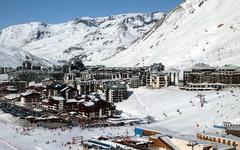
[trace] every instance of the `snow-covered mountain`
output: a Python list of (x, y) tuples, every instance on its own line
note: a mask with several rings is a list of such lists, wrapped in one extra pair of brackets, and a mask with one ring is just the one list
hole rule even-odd
[(11, 26), (4, 29), (0, 32), (0, 46), (6, 47), (10, 49), (15, 48), (19, 48), (29, 52), (34, 55), (54, 62), (61, 60), (67, 60), (75, 56), (79, 56), (88, 64), (98, 64), (113, 57), (126, 49), (136, 41), (144, 36), (159, 20), (163, 20), (165, 15), (162, 13), (150, 13), (148, 14), (132, 13), (99, 18), (91, 18), (85, 17), (81, 18), (77, 18), (73, 21), (60, 24), (50, 24), (35, 22)]
[(23, 61), (27, 60), (26, 59), (30, 60), (36, 65), (46, 66), (50, 66), (51, 64), (47, 61), (43, 59), (37, 57), (23, 50), (19, 49), (8, 49), (0, 47), (0, 67), (9, 67), (16, 68), (16, 67), (21, 65)]
[(232, 0), (185, 0), (181, 5), (167, 15), (164, 21), (159, 21), (157, 26), (151, 30), (147, 36), (133, 44), (132, 46), (118, 55), (102, 63), (107, 65), (126, 66), (148, 65), (157, 62), (161, 62), (167, 66), (176, 66), (180, 68), (191, 67), (192, 64), (199, 63), (208, 63), (214, 65), (222, 65), (231, 63), (236, 65), (240, 65), (240, 8), (239, 10), (240, 1)]
[(102, 64), (108, 66), (137, 66), (148, 65), (157, 62), (161, 62), (168, 67), (174, 66), (181, 68), (191, 67), (194, 63), (207, 63), (213, 65), (219, 65), (230, 64), (240, 65), (240, 5), (240, 1), (230, 0), (185, 0), (182, 4), (172, 11), (166, 16), (162, 13), (138, 14), (127, 14), (98, 18), (78, 18), (73, 21), (60, 24), (47, 24), (38, 22), (11, 26), (0, 31), (0, 45), (9, 48), (19, 48), (27, 51), (36, 56), (55, 62), (61, 60), (67, 60), (75, 56), (80, 56), (87, 65)]

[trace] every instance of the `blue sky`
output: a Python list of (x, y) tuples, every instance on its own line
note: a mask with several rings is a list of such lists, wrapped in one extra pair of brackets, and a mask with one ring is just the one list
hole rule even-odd
[(115, 14), (134, 12), (156, 12), (154, 11), (168, 12), (173, 9), (179, 4), (180, 4), (182, 0), (0, 0), (0, 29), (11, 25), (36, 21), (48, 23), (59, 23), (72, 20), (77, 17), (89, 16), (90, 17), (96, 17), (107, 16)]

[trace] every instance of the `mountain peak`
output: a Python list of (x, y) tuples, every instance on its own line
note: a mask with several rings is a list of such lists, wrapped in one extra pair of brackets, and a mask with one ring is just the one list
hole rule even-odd
[(154, 13), (131, 13), (107, 16), (108, 17), (96, 17), (98, 18), (82, 17), (76, 18), (75, 20), (59, 24), (50, 24), (39, 22), (31, 22), (29, 23), (11, 26), (2, 30), (0, 37), (0, 45), (8, 48), (15, 47), (22, 49), (34, 55), (44, 58), (53, 62), (64, 60), (68, 60), (74, 56), (78, 56), (88, 64), (97, 64), (103, 61), (111, 58), (125, 50), (136, 41), (141, 38), (160, 20), (164, 18), (164, 14), (159, 12)]

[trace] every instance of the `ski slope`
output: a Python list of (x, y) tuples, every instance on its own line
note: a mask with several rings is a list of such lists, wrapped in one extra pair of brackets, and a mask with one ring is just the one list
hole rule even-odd
[(34, 55), (48, 60), (53, 63), (57, 63), (59, 61), (69, 60), (75, 56), (79, 56), (87, 64), (99, 64), (101, 61), (109, 59), (126, 49), (136, 41), (144, 36), (156, 23), (158, 21), (164, 18), (164, 14), (159, 12), (154, 13), (132, 13), (108, 16), (106, 17), (93, 18), (85, 17), (77, 18), (72, 21), (66, 22), (59, 24), (50, 24), (39, 22), (33, 22), (11, 26), (3, 29), (0, 33), (0, 45), (9, 49), (14, 48), (22, 49)]
[(33, 64), (38, 65), (46, 66), (50, 66), (51, 64), (47, 61), (38, 57), (34, 56), (28, 52), (25, 51), (17, 48), (18, 49), (12, 48), (13, 49), (4, 48), (0, 46), (0, 58), (1, 64), (0, 62), (0, 67), (9, 67), (16, 68), (17, 66), (21, 66), (23, 61), (25, 61), (27, 58), (33, 62)]
[(175, 67), (181, 69), (187, 68), (197, 63), (204, 63), (214, 65), (220, 65), (231, 64), (240, 65), (240, 18), (240, 8), (239, 10), (240, 1), (232, 0), (187, 0), (167, 15), (163, 22), (159, 22), (144, 38), (137, 41), (126, 50), (112, 58), (102, 63), (106, 65), (125, 66), (143, 66), (152, 64), (157, 62), (161, 62), (168, 67)]
[[(142, 118), (148, 115), (153, 116), (156, 120), (156, 122), (146, 127), (157, 129), (160, 128), (165, 128), (169, 130), (189, 134), (194, 134), (198, 131), (208, 130), (212, 130), (214, 124), (222, 124), (223, 121), (230, 121), (234, 123), (240, 123), (240, 89), (228, 89), (221, 91), (208, 91), (200, 92), (192, 91), (194, 92), (180, 90), (176, 87), (170, 87), (162, 89), (153, 90), (142, 87), (137, 89), (131, 89), (133, 93), (128, 100), (117, 104), (117, 109), (122, 110), (126, 116), (136, 117), (140, 117)], [(207, 102), (202, 109), (199, 97), (196, 96), (199, 94), (204, 94)], [(230, 91), (233, 90), (233, 93)]]

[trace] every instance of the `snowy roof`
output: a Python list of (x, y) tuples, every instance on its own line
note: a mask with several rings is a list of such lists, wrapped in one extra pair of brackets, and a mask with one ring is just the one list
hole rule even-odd
[(151, 71), (150, 74), (153, 75), (165, 75), (166, 73), (162, 71)]
[(226, 66), (222, 66), (217, 69), (237, 69), (238, 67), (234, 65), (224, 65)]
[(49, 88), (60, 90), (66, 86), (66, 85), (63, 84), (59, 82), (53, 82), (52, 84), (48, 85), (48, 89)]
[(187, 83), (190, 85), (220, 85), (224, 86), (226, 84), (220, 83), (209, 83), (203, 82), (205, 83)]
[(215, 69), (215, 67), (211, 67), (210, 65), (202, 63), (198, 63), (196, 64), (191, 68), (194, 69)]
[(90, 101), (88, 102), (84, 102), (84, 105), (87, 106), (93, 106), (94, 104), (94, 103)]
[(47, 99), (43, 99), (42, 102), (48, 103), (50, 101)]
[(122, 89), (126, 90), (127, 88), (125, 84), (121, 84), (119, 83), (115, 84), (117, 83), (110, 84), (112, 83), (106, 85), (106, 86), (111, 89)]
[(70, 103), (75, 103), (80, 102), (75, 99), (69, 99), (65, 102)]
[(68, 89), (70, 87), (66, 87), (62, 89), (59, 91), (62, 92)]
[(27, 96), (32, 94), (34, 92), (30, 91), (26, 91), (28, 92), (21, 93), (21, 96)]
[(0, 81), (7, 81), (8, 79), (8, 74), (0, 74)]
[(33, 82), (29, 82), (29, 86), (33, 86), (38, 87), (44, 86), (42, 84), (42, 82), (38, 83)]
[(12, 91), (17, 91), (17, 89), (13, 86), (7, 86), (7, 90)]
[(3, 97), (7, 98), (6, 99), (12, 100), (20, 97), (20, 94), (9, 94)]
[(165, 136), (164, 136), (159, 137), (163, 140), (165, 141), (163, 142), (165, 142), (173, 148), (175, 149), (173, 150), (181, 150), (177, 147), (175, 146), (177, 145), (174, 145), (169, 137)]
[(53, 99), (57, 101), (64, 101), (65, 99), (63, 97), (59, 96), (52, 96), (52, 100)]
[(166, 70), (166, 72), (179, 72), (181, 71), (175, 68), (168, 68), (170, 69)]
[(78, 101), (81, 103), (85, 102), (85, 99), (82, 99)]
[(94, 80), (83, 80), (77, 79), (76, 82), (77, 84), (86, 83), (95, 83), (96, 82), (95, 78)]
[(101, 100), (98, 98), (94, 98), (93, 101), (97, 102), (97, 101)]

